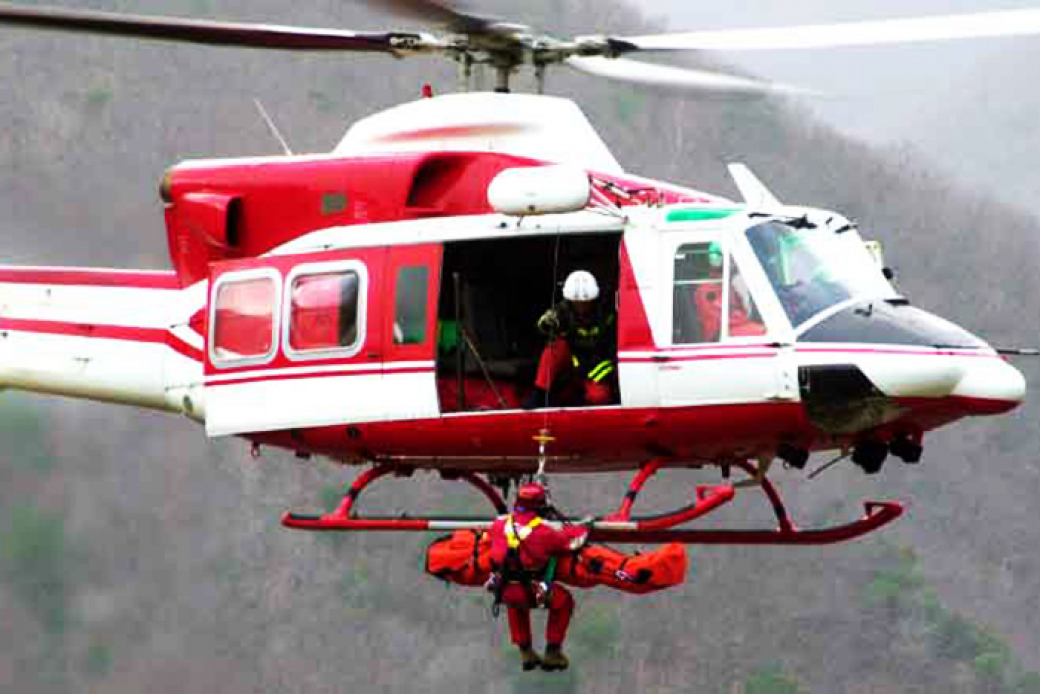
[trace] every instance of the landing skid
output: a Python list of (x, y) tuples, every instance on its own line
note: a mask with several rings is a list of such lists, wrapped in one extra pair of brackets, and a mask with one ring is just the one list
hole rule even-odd
[[(890, 523), (903, 513), (902, 505), (894, 502), (866, 502), (864, 517), (847, 524), (810, 530), (798, 529), (791, 521), (780, 495), (765, 474), (765, 469), (746, 462), (732, 464), (748, 473), (750, 480), (738, 485), (699, 485), (691, 504), (667, 513), (652, 516), (632, 517), (631, 510), (638, 495), (649, 478), (656, 474), (669, 461), (659, 460), (645, 464), (633, 479), (620, 507), (616, 512), (587, 523), (591, 541), (618, 544), (653, 544), (675, 542), (686, 544), (723, 545), (828, 545), (855, 539)], [(358, 516), (354, 510), (355, 501), (369, 485), (388, 475), (409, 476), (411, 471), (381, 464), (362, 473), (351, 486), (336, 510), (322, 515), (306, 515), (289, 512), (282, 517), (282, 524), (287, 528), (315, 531), (425, 531), (448, 532), (462, 529), (483, 530), (490, 528), (493, 518), (382, 516)], [(697, 530), (676, 527), (707, 515), (733, 500), (737, 487), (758, 486), (770, 501), (777, 519), (777, 527), (772, 529)], [(443, 479), (464, 481), (477, 489), (489, 500), (497, 516), (508, 512), (508, 507), (496, 489), (484, 479), (473, 473), (442, 473)]]

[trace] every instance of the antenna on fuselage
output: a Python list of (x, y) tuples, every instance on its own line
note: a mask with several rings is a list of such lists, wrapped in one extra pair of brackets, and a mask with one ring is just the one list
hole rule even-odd
[(287, 142), (280, 132), (273, 120), (271, 118), (259, 99), (254, 98), (254, 102), (263, 119), (274, 136), (279, 142), (285, 154), (289, 156), (294, 155)]

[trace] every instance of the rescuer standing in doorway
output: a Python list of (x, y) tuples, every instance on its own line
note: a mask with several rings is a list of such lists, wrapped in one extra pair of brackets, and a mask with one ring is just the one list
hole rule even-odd
[[(541, 518), (547, 507), (545, 487), (537, 483), (528, 483), (518, 489), (513, 513), (496, 519), (490, 531), (494, 571), (487, 587), (495, 595), (496, 607), (503, 602), (507, 607), (512, 641), (520, 651), (522, 668), (526, 671), (540, 667), (545, 671), (566, 670), (569, 662), (562, 649), (574, 605), (574, 599), (565, 587), (553, 582), (557, 558), (567, 555), (584, 545), (588, 534), (587, 529), (580, 527), (553, 528)], [(530, 609), (543, 606), (549, 610), (546, 632), (546, 651), (543, 659), (533, 649), (530, 619)]]
[(617, 351), (617, 319), (612, 306), (606, 306), (600, 300), (599, 286), (594, 276), (589, 271), (579, 270), (568, 275), (563, 288), (563, 300), (543, 314), (538, 321), (538, 329), (548, 336), (549, 341), (541, 356), (534, 389), (526, 404), (527, 409), (543, 406), (551, 389), (561, 381), (563, 376), (575, 373), (583, 379), (583, 404), (588, 405), (605, 405), (615, 401), (615, 366)]

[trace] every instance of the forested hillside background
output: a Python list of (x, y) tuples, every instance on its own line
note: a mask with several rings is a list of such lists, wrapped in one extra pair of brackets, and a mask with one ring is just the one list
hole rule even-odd
[[(802, 526), (856, 517), (866, 497), (908, 501), (909, 513), (881, 535), (834, 549), (697, 548), (687, 585), (646, 599), (601, 592), (581, 594), (570, 647), (574, 668), (564, 676), (520, 675), (501, 620), (492, 622), (484, 595), (447, 587), (420, 573), (424, 538), (393, 535), (334, 537), (292, 533), (277, 525), (282, 510), (331, 504), (354, 471), (270, 452), (254, 461), (242, 441), (207, 441), (200, 427), (168, 415), (0, 392), (0, 692), (534, 692), (908, 692), (1040, 692), (1040, 562), (1038, 408), (1033, 387), (1027, 405), (1001, 418), (965, 422), (927, 437), (924, 462), (914, 467), (891, 460), (877, 479), (843, 465), (810, 482), (793, 470), (778, 476)], [(157, 185), (166, 166), (189, 157), (277, 153), (278, 149), (251, 102), (259, 97), (298, 151), (328, 151), (355, 118), (416, 97), (423, 82), (451, 91), (455, 72), (436, 61), (399, 62), (377, 56), (306, 56), (148, 44), (0, 29), (0, 262), (165, 268), (165, 244)], [(734, 196), (724, 164), (744, 160), (785, 199), (843, 210), (884, 245), (903, 291), (917, 304), (965, 325), (996, 344), (1036, 344), (1040, 221), (935, 173), (905, 150), (879, 151), (835, 135), (796, 103), (696, 101), (649, 95), (556, 72), (549, 89), (578, 101), (628, 170)], [(75, 6), (376, 30), (395, 21), (339, 0), (287, 4), (269, 0), (109, 0)], [(635, 9), (614, 0), (534, 1), (513, 8), (503, 0), (478, 7), (561, 32), (652, 31)], [(425, 475), (412, 483), (377, 487), (367, 502), (382, 509), (469, 509), (470, 496)], [(575, 513), (600, 512), (616, 503), (626, 480), (555, 480), (558, 498)], [(769, 519), (761, 501), (752, 498), (723, 512), (732, 526)], [(674, 484), (649, 487), (642, 504), (675, 502)], [(1016, 149), (1016, 120), (994, 122)], [(1025, 361), (1026, 377), (1036, 384), (1040, 368)]]

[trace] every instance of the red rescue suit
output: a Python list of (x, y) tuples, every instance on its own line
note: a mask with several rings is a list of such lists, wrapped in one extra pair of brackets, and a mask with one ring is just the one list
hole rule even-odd
[[(568, 527), (556, 529), (544, 523), (538, 514), (518, 509), (514, 514), (497, 518), (490, 531), (492, 562), (500, 570), (506, 567), (511, 541), (518, 555), (522, 569), (537, 581), (543, 576), (551, 558), (570, 555), (573, 547), (588, 532), (583, 528)], [(512, 641), (518, 648), (530, 648), (532, 641), (529, 610), (535, 607), (535, 586), (509, 580), (507, 571), (503, 571), (503, 579), (507, 581), (502, 592), (502, 600), (507, 606)], [(553, 584), (545, 599), (549, 614), (546, 633), (546, 643), (550, 646), (562, 646), (574, 607), (574, 599), (563, 585)]]
[[(701, 339), (706, 342), (720, 341), (723, 316), (721, 287), (715, 284), (703, 284), (698, 286), (694, 296), (697, 313), (700, 319)], [(767, 334), (764, 325), (751, 319), (740, 293), (731, 289), (730, 297), (728, 333), (730, 337), (756, 336)]]

